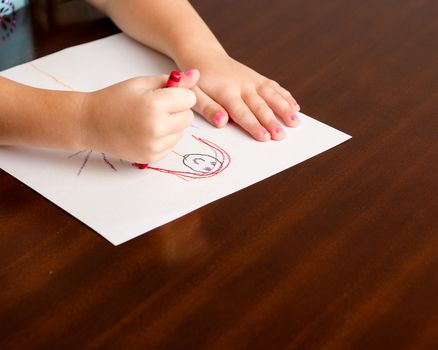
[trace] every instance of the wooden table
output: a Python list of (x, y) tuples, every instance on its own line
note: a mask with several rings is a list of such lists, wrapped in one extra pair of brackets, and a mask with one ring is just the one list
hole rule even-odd
[[(304, 112), (354, 136), (350, 141), (264, 181), (218, 201), (116, 248), (90, 229), (3, 171), (0, 176), (0, 349), (422, 349), (438, 349), (438, 192), (437, 188), (438, 82), (438, 2), (434, 0), (287, 0), (197, 0), (192, 2), (232, 56), (288, 87), (298, 99)], [(77, 44), (118, 32), (108, 19), (96, 19), (85, 10), (72, 17), (85, 22), (64, 23), (61, 6), (55, 3), (47, 12), (35, 8), (19, 12), (19, 26), (28, 23), (34, 34), (31, 55), (12, 38), (1, 43), (0, 51), (8, 50), (14, 62), (1, 61), (3, 68)]]

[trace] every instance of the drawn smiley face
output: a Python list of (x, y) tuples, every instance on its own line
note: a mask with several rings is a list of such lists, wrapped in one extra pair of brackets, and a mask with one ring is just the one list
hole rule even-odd
[(183, 158), (183, 162), (185, 166), (196, 172), (201, 173), (213, 173), (219, 170), (222, 166), (222, 162), (216, 158), (212, 156), (204, 154), (186, 154)]

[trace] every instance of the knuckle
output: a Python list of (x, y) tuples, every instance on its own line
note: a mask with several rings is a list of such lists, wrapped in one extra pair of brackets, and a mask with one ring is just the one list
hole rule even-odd
[(284, 113), (288, 113), (292, 111), (292, 109), (290, 105), (287, 101), (283, 99), (279, 99), (278, 102), (279, 110)]
[(153, 142), (148, 144), (145, 150), (145, 154), (146, 154), (150, 157), (154, 157), (161, 152), (161, 150), (157, 143)]
[(279, 115), (284, 117), (285, 116), (289, 116), (292, 112), (292, 108), (291, 110), (290, 106), (286, 106), (284, 107), (280, 107), (278, 110)]
[(269, 109), (266, 105), (262, 103), (259, 103), (254, 106), (253, 110), (256, 116), (257, 115), (265, 115), (269, 114), (270, 110)]
[(221, 98), (228, 99), (232, 100), (231, 99), (239, 98), (240, 96), (240, 89), (236, 88), (235, 86), (229, 85), (227, 86), (225, 86), (220, 92), (219, 90), (218, 96)]
[(249, 113), (246, 108), (240, 106), (238, 107), (234, 107), (231, 112), (231, 113), (233, 117), (241, 119), (246, 117)]
[(156, 98), (150, 98), (148, 102), (149, 108), (150, 108), (152, 112), (157, 112), (161, 110), (163, 106), (163, 105), (160, 99)]
[(149, 129), (149, 135), (154, 139), (160, 138), (161, 137), (165, 135), (166, 129), (162, 124), (156, 123)]
[(288, 99), (293, 98), (291, 93), (286, 89), (280, 86), (278, 90), (277, 90), (280, 95), (284, 98)]
[(270, 79), (268, 79), (268, 82), (271, 86), (276, 87), (280, 87), (280, 85), (277, 81)]
[(159, 151), (159, 147), (158, 146), (159, 140), (153, 137), (152, 138), (150, 134), (149, 135), (144, 137), (139, 143), (138, 148), (141, 153), (145, 155), (152, 155), (158, 152)]
[(255, 84), (251, 82), (246, 82), (242, 85), (241, 92), (242, 90), (242, 95), (249, 95), (254, 93), (255, 91), (256, 93), (256, 84)]
[(257, 90), (258, 94), (264, 96), (272, 96), (274, 92), (272, 88), (269, 85), (263, 84), (259, 86)]
[(292, 98), (292, 95), (288, 90), (284, 89), (284, 95), (288, 98)]
[(245, 124), (248, 125), (252, 123), (256, 120), (255, 116), (251, 113), (245, 110), (246, 111), (237, 112), (234, 117), (240, 122)]

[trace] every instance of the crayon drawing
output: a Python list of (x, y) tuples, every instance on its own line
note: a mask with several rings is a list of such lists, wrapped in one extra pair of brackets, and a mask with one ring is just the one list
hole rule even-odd
[(212, 154), (202, 153), (188, 153), (183, 155), (174, 151), (171, 151), (179, 157), (180, 157), (180, 161), (176, 168), (172, 169), (156, 167), (151, 165), (145, 165), (145, 169), (147, 169), (177, 176), (186, 181), (197, 179), (203, 179), (216, 176), (227, 168), (231, 162), (230, 154), (214, 143), (205, 139), (192, 135), (192, 138), (207, 148)]
[[(172, 169), (155, 166), (148, 164), (140, 165), (135, 163), (131, 164), (141, 169), (156, 171), (167, 174), (174, 175), (186, 181), (209, 178), (217, 175), (227, 168), (231, 162), (231, 158), (228, 152), (212, 142), (194, 135), (190, 136), (206, 149), (197, 153), (188, 153), (183, 155), (174, 150), (171, 153), (179, 157)], [(77, 172), (78, 177), (82, 173), (94, 150), (82, 150), (67, 157), (71, 158), (84, 153), (84, 157), (80, 167)], [(101, 158), (108, 167), (114, 171), (118, 170), (108, 158), (105, 153), (101, 152)]]
[[(170, 169), (157, 167), (147, 164), (132, 164), (140, 169), (147, 169), (177, 176), (185, 181), (189, 181), (195, 179), (203, 179), (213, 177), (220, 173), (228, 167), (231, 161), (230, 155), (223, 149), (212, 142), (202, 138), (192, 135), (193, 139), (207, 147), (213, 154), (199, 153), (190, 153), (182, 155), (175, 151), (171, 151), (182, 158), (179, 166), (183, 165), (184, 169)], [(57, 84), (71, 91), (76, 91), (75, 89), (58, 78), (40, 67), (31, 62), (29, 65), (34, 69), (52, 80)], [(82, 150), (67, 157), (72, 158), (86, 152), (82, 163), (76, 175), (81, 175), (94, 150)], [(107, 157), (105, 153), (101, 152), (101, 157), (105, 164), (114, 171), (118, 170)], [(200, 129), (192, 124), (191, 127)]]
[[(349, 136), (299, 112), (302, 125), (298, 128), (284, 130), (288, 137), (281, 141), (261, 143), (254, 140), (233, 125), (217, 130), (200, 116), (196, 115), (191, 126), (184, 131), (181, 139), (163, 159), (146, 165), (140, 170), (127, 161), (90, 149), (68, 151), (21, 147), (0, 147), (0, 167), (80, 220), (116, 245), (120, 244), (193, 211), (205, 205), (238, 191), (319, 154), (347, 140)], [(95, 91), (134, 77), (156, 75), (171, 71), (177, 67), (167, 58), (121, 33), (103, 39), (64, 50), (0, 73), (4, 77), (38, 88), (72, 91)], [(281, 175), (293, 181), (294, 171)], [(198, 215), (203, 219), (205, 212)]]
[[(84, 168), (88, 162), (92, 153), (93, 153), (93, 150), (81, 150), (69, 156), (68, 157), (68, 158), (72, 158), (76, 156), (85, 152), (86, 152), (85, 156), (81, 165), (77, 173), (78, 177), (81, 174)], [(105, 153), (101, 152), (100, 151), (102, 159), (108, 167), (112, 169), (113, 171), (117, 171), (117, 168), (110, 162)]]

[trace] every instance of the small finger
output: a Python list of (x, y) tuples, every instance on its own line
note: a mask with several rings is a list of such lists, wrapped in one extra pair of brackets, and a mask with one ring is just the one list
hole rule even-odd
[(278, 91), (273, 88), (269, 86), (264, 86), (257, 91), (275, 113), (284, 123), (287, 127), (295, 127), (299, 125), (300, 121), (296, 114), (299, 109), (294, 108), (286, 99), (285, 97), (281, 95)]
[(194, 110), (205, 118), (209, 122), (213, 125), (220, 128), (226, 125), (228, 121), (228, 114), (225, 109), (216, 102), (198, 87), (194, 87), (193, 90), (196, 95), (197, 102), (194, 108)]
[(258, 141), (267, 141), (271, 139), (270, 133), (260, 123), (245, 103), (241, 98), (242, 97), (235, 95), (237, 96), (229, 96), (225, 98), (223, 104), (231, 118), (238, 124)]
[(291, 105), (295, 112), (298, 112), (300, 109), (300, 107), (296, 100), (289, 91), (277, 83), (273, 85), (274, 90), (278, 92), (281, 96), (287, 100), (290, 105)]
[(258, 120), (267, 130), (271, 134), (271, 139), (276, 140), (281, 140), (285, 138), (286, 134), (277, 119), (277, 118), (272, 110), (264, 100), (255, 92), (248, 94), (243, 97), (243, 99), (247, 105), (251, 110)]

